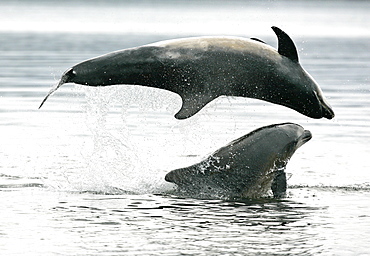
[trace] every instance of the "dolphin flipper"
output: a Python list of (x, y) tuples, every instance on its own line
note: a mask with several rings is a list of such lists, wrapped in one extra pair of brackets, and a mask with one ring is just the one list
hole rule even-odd
[(188, 167), (182, 168), (181, 168), (173, 170), (166, 174), (165, 179), (167, 182), (171, 182), (181, 186), (186, 186), (192, 184), (194, 188), (196, 185), (200, 185), (201, 183), (200, 181), (206, 177), (205, 173), (201, 171), (201, 170), (196, 164)]
[(272, 182), (271, 187), (272, 193), (273, 191), (274, 198), (280, 198), (285, 197), (287, 188), (287, 184), (286, 173), (283, 171), (285, 170), (278, 170), (275, 175), (275, 177)]
[(185, 119), (190, 117), (194, 115), (198, 112), (206, 105), (211, 101), (217, 97), (206, 95), (200, 93), (196, 95), (198, 96), (190, 95), (185, 95), (181, 96), (183, 101), (181, 109), (176, 113), (175, 118), (178, 119)]

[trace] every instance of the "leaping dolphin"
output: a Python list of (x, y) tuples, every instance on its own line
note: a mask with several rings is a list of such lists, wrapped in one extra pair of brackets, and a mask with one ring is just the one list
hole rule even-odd
[(306, 130), (299, 125), (291, 123), (283, 123), (266, 126), (258, 129), (233, 141), (227, 145), (219, 149), (199, 163), (187, 167), (174, 170), (168, 173), (165, 177), (166, 181), (177, 184), (180, 191), (198, 196), (225, 197), (229, 198), (242, 197), (254, 198), (263, 195), (271, 188), (274, 197), (284, 197), (286, 192), (287, 185), (285, 172), (284, 171), (289, 160), (297, 149), (312, 138), (310, 131)]
[(326, 118), (331, 120), (334, 116), (334, 112), (324, 97), (320, 88), (314, 80), (299, 64), (297, 51), (294, 43), (288, 35), (277, 27), (272, 27), (278, 39), (278, 51), (256, 38), (249, 39), (236, 37), (198, 37), (170, 40), (114, 52), (81, 62), (67, 70), (62, 76), (58, 84), (50, 91), (42, 102), (40, 108), (51, 94), (65, 83), (73, 83), (91, 86), (105, 86), (119, 84), (129, 84), (153, 87), (170, 91), (179, 94), (182, 99), (182, 107), (175, 116), (178, 119), (185, 119), (191, 117), (199, 111), (208, 103), (220, 96), (235, 96), (255, 98), (282, 105), (295, 110), (311, 118)]

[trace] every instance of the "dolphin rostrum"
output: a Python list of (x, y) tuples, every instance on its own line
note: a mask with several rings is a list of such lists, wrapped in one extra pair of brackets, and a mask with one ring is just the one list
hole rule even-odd
[(263, 196), (271, 187), (274, 197), (284, 197), (286, 192), (287, 185), (285, 172), (284, 171), (289, 160), (297, 149), (312, 138), (310, 131), (304, 130), (301, 126), (291, 123), (283, 123), (262, 127), (233, 141), (227, 145), (219, 149), (199, 163), (183, 168), (173, 170), (164, 177), (166, 181), (177, 184), (179, 191), (198, 196), (204, 196), (234, 198), (244, 197), (253, 198)]
[(40, 108), (51, 94), (65, 83), (73, 83), (91, 86), (105, 86), (119, 84), (129, 84), (153, 87), (170, 91), (179, 94), (182, 99), (182, 107), (175, 116), (178, 119), (185, 119), (191, 117), (199, 111), (208, 103), (220, 96), (235, 96), (255, 98), (282, 105), (295, 110), (311, 118), (320, 118), (324, 117), (330, 119), (334, 118), (334, 112), (324, 97), (320, 88), (314, 80), (299, 64), (297, 50), (292, 40), (287, 34), (277, 27), (272, 27), (278, 39), (278, 51), (256, 38), (249, 39), (236, 37), (198, 37), (170, 40), (114, 52), (84, 61), (68, 69), (62, 76), (58, 84), (50, 91), (42, 102)]

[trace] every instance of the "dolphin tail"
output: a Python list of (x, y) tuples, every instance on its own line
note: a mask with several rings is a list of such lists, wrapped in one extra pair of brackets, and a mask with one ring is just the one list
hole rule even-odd
[(73, 75), (73, 70), (74, 69), (70, 68), (63, 74), (58, 84), (57, 84), (51, 89), (42, 102), (39, 107), (39, 109), (41, 108), (51, 94), (52, 94), (60, 87), (64, 84), (68, 82)]

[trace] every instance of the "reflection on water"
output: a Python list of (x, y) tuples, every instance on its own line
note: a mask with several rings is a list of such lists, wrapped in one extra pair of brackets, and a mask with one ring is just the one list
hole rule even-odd
[[(23, 226), (23, 231), (20, 235), (16, 232), (20, 227), (12, 226), (6, 230), (3, 236), (8, 242), (16, 236), (22, 240), (35, 231), (28, 241), (35, 243), (29, 250), (34, 249), (33, 253), (53, 253), (57, 252), (64, 255), (93, 255), (97, 252), (104, 255), (118, 255), (124, 253), (129, 253), (133, 255), (194, 255), (224, 254), (243, 255), (247, 252), (252, 254), (257, 253), (273, 255), (313, 255), (322, 251), (322, 247), (325, 241), (315, 230), (323, 228), (320, 223), (316, 223), (312, 216), (324, 209), (288, 200), (280, 201), (269, 200), (230, 202), (214, 200), (199, 200), (156, 195), (128, 196), (115, 196), (84, 194), (64, 194), (47, 191), (27, 190), (39, 198), (43, 198), (43, 202), (37, 202), (31, 199), (28, 203), (28, 214), (32, 220), (38, 222), (39, 226), (33, 230), (33, 225), (26, 225), (25, 220), (18, 215), (6, 219)], [(23, 208), (12, 205), (10, 210), (16, 212)], [(22, 192), (16, 192), (14, 196), (22, 196)], [(54, 234), (45, 238), (45, 234)], [(42, 244), (49, 244), (45, 248)]]
[[(6, 195), (11, 193), (14, 202), (22, 200), (22, 204), (15, 204), (8, 200), (3, 202), (3, 220), (0, 224), (2, 240), (0, 246), (3, 251), (17, 252), (29, 255), (51, 254), (74, 255), (121, 255), (125, 253), (132, 255), (206, 255), (213, 254), (220, 255), (231, 254), (236, 255), (255, 254), (278, 255), (339, 255), (344, 252), (353, 256), (367, 250), (361, 242), (361, 237), (369, 235), (368, 223), (369, 215), (358, 210), (367, 205), (368, 191), (360, 198), (358, 193), (348, 192), (334, 193), (320, 189), (304, 188), (295, 188), (290, 190), (290, 197), (284, 200), (267, 199), (238, 201), (202, 200), (161, 195), (113, 195), (85, 193), (67, 193), (39, 188), (10, 188), (1, 191)], [(343, 234), (354, 240), (349, 244), (341, 244)], [(12, 241), (21, 241), (26, 247), (13, 247)], [(352, 225), (362, 225), (361, 233), (353, 230)], [(356, 206), (352, 203), (356, 199)]]

